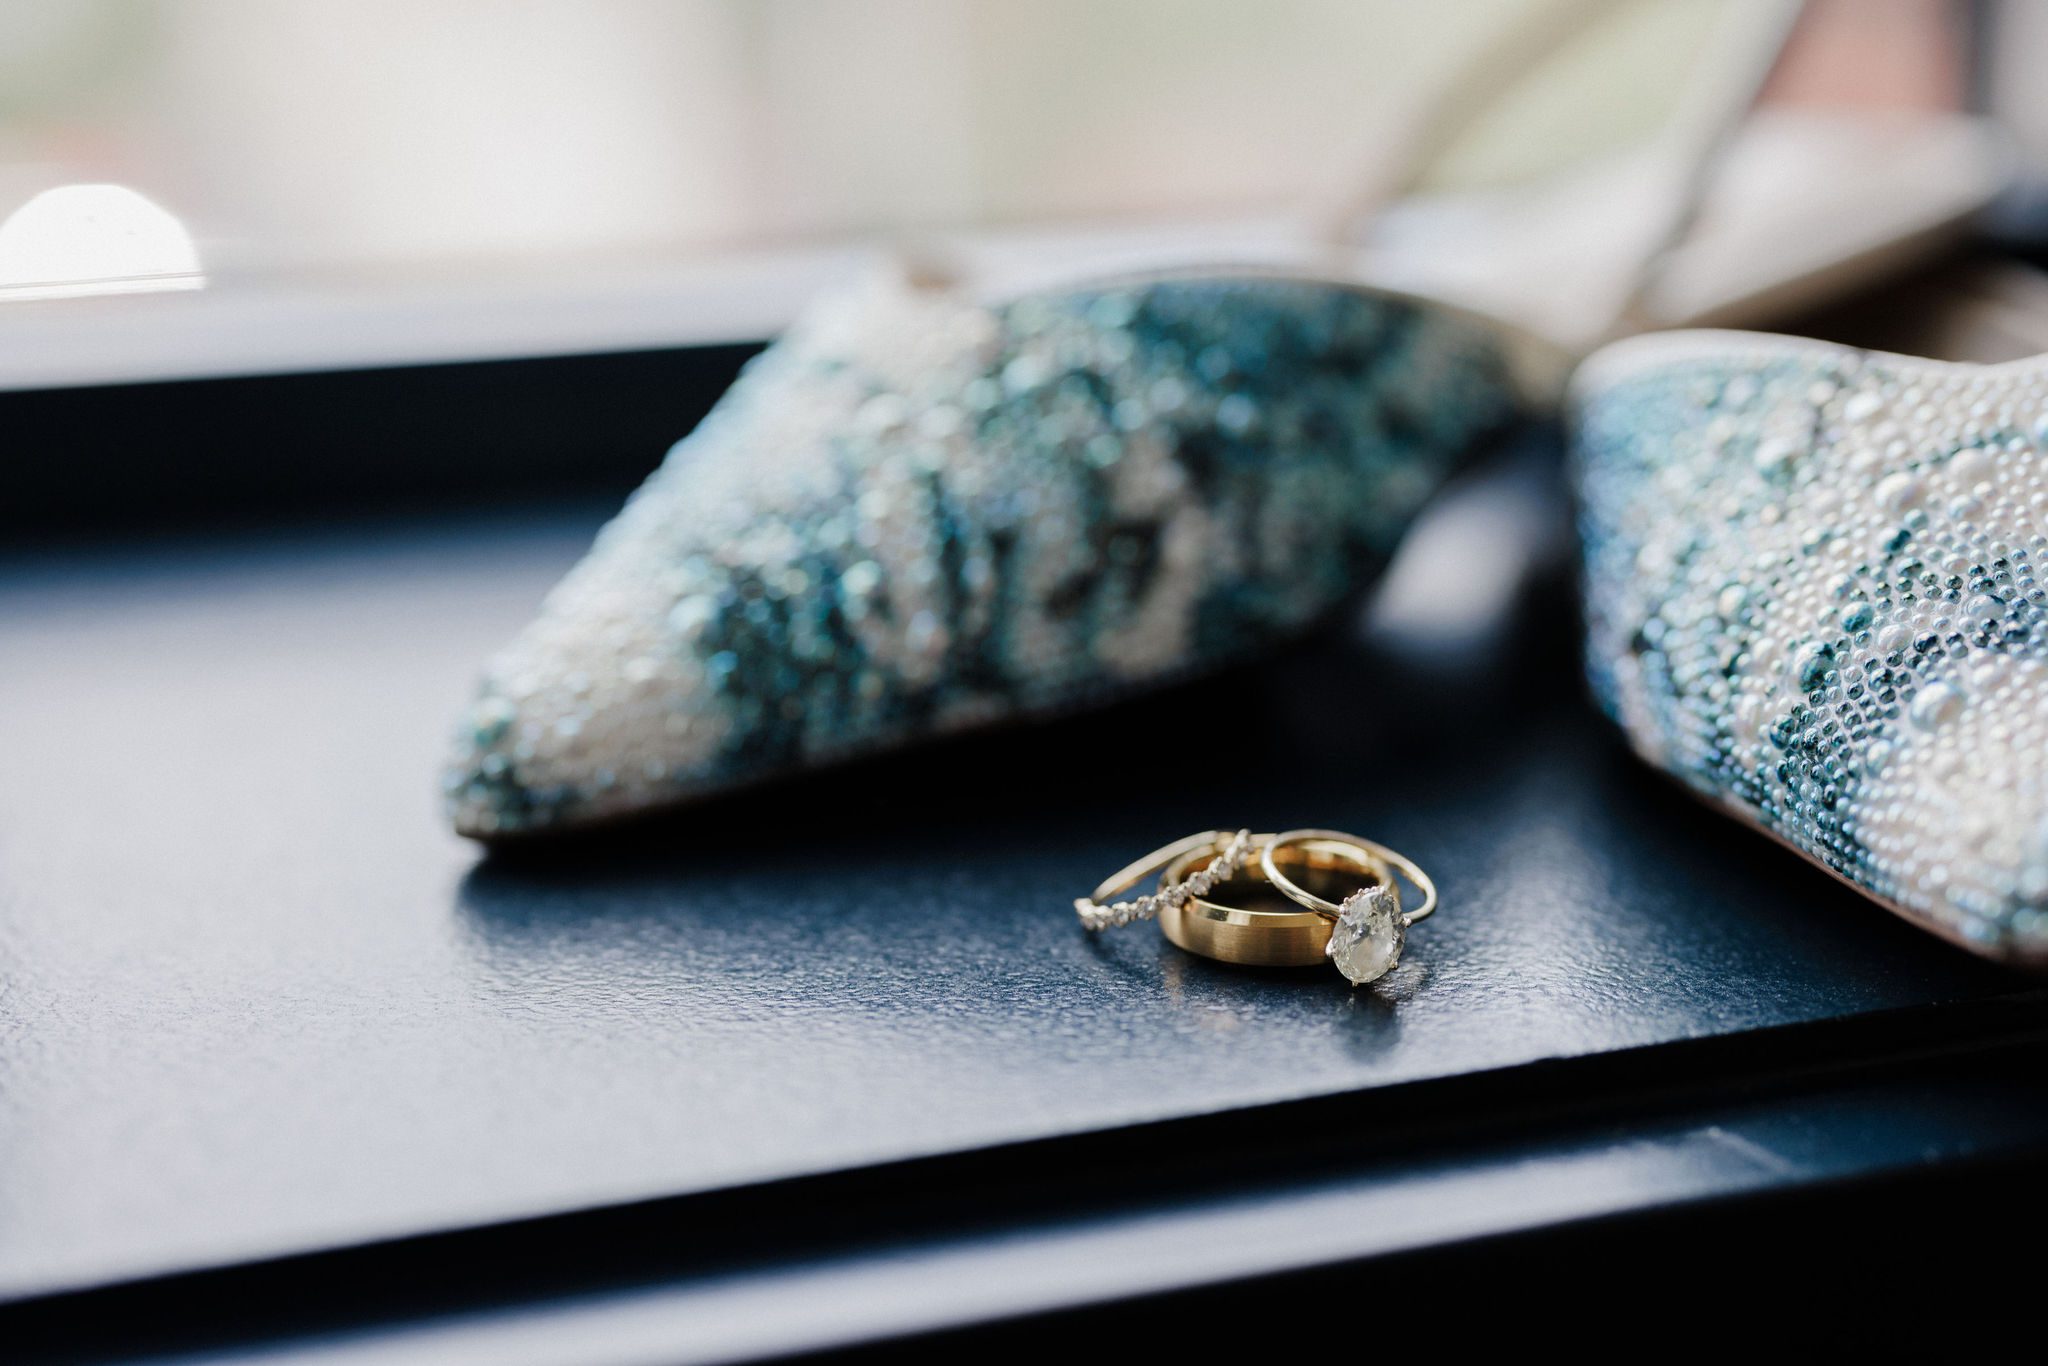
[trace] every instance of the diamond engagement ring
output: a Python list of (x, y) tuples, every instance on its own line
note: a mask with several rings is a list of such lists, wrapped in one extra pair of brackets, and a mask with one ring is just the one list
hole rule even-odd
[[(1266, 881), (1291, 901), (1335, 922), (1324, 950), (1332, 962), (1355, 986), (1386, 976), (1399, 962), (1408, 928), (1434, 913), (1439, 900), (1432, 880), (1410, 860), (1378, 844), (1343, 832), (1303, 829), (1280, 833), (1265, 841), (1258, 866)], [(1290, 849), (1334, 844), (1352, 846), (1365, 851), (1413, 885), (1423, 897), (1416, 910), (1403, 912), (1398, 885), (1391, 876), (1360, 888), (1335, 902), (1304, 887), (1283, 871)]]

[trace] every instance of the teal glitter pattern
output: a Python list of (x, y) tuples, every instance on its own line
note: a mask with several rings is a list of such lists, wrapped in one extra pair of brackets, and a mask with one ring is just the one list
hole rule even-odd
[(544, 604), (540, 617), (489, 665), (443, 783), (456, 829), (485, 839), (580, 825), (939, 735), (1086, 706), (1252, 655), (1328, 616), (1370, 581), (1421, 504), (1515, 409), (1506, 366), (1488, 328), (1453, 314), (1351, 288), (1274, 276), (1162, 278), (985, 306), (950, 291), (884, 283), (826, 302), (753, 363), (695, 432), (679, 444)]
[(2048, 463), (2048, 370), (2035, 363), (1990, 367), (1946, 364), (1743, 334), (1677, 334), (1622, 343), (1592, 358), (1574, 386), (1573, 441), (1585, 552), (1588, 670), (1595, 694), (1644, 757), (1925, 927), (1992, 956), (2042, 961), (2048, 954), (2048, 610)]

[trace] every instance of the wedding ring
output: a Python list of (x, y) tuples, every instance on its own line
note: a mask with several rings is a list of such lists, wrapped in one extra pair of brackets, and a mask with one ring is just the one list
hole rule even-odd
[[(1090, 896), (1072, 903), (1084, 927), (1093, 931), (1156, 917), (1167, 939), (1186, 951), (1228, 963), (1259, 966), (1306, 966), (1328, 959), (1355, 985), (1378, 979), (1398, 964), (1407, 928), (1432, 913), (1438, 901), (1434, 884), (1412, 861), (1369, 840), (1337, 831), (1301, 829), (1270, 836), (1210, 829), (1160, 847), (1105, 879)], [(1403, 913), (1396, 873), (1418, 888), (1423, 899), (1416, 911)], [(1162, 880), (1158, 891), (1123, 901), (1112, 900), (1155, 874)]]
[[(1212, 829), (1161, 847), (1105, 879), (1088, 898), (1076, 898), (1073, 905), (1084, 928), (1093, 931), (1129, 924), (1134, 920), (1151, 919), (1195, 896), (1206, 894), (1214, 884), (1236, 874), (1250, 855), (1255, 842), (1248, 829), (1231, 833)], [(1126, 901), (1109, 901), (1149, 877), (1167, 870), (1174, 864), (1214, 855), (1193, 873), (1168, 873), (1157, 892)]]
[[(1311, 966), (1325, 961), (1335, 921), (1294, 904), (1281, 894), (1256, 863), (1214, 881), (1210, 890), (1159, 912), (1158, 919), (1167, 939), (1186, 951), (1227, 963), (1255, 966)], [(1375, 854), (1357, 842), (1347, 839), (1298, 841), (1276, 856), (1295, 884), (1342, 898), (1366, 887), (1390, 885), (1391, 873)], [(1163, 876), (1172, 884), (1215, 870), (1217, 863), (1202, 864), (1208, 851), (1196, 846), (1169, 863)], [(1273, 836), (1260, 834), (1250, 841), (1256, 846), (1267, 844)]]
[[(1381, 978), (1399, 963), (1407, 928), (1433, 914), (1439, 901), (1433, 881), (1412, 861), (1372, 841), (1341, 832), (1315, 829), (1286, 831), (1264, 840), (1258, 868), (1268, 883), (1293, 902), (1331, 923), (1324, 950), (1334, 964), (1355, 986)], [(1283, 872), (1289, 849), (1335, 845), (1354, 847), (1407, 880), (1422, 894), (1422, 903), (1412, 912), (1403, 912), (1397, 883), (1389, 876), (1334, 901)]]

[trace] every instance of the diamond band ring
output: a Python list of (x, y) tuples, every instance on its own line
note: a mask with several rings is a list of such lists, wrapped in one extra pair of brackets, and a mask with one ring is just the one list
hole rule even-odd
[[(1155, 918), (1161, 911), (1177, 908), (1190, 897), (1205, 895), (1214, 884), (1235, 874), (1252, 852), (1254, 839), (1248, 830), (1238, 830), (1234, 835), (1210, 830), (1163, 846), (1107, 878), (1088, 898), (1077, 898), (1073, 904), (1083, 926), (1091, 932), (1128, 924), (1135, 920)], [(1109, 901), (1149, 877), (1190, 856), (1214, 854), (1196, 873), (1170, 875), (1157, 891), (1128, 901)]]

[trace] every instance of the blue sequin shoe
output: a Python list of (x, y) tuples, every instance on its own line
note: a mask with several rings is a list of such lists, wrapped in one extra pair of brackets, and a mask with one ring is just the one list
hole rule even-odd
[(913, 741), (1105, 701), (1249, 656), (1327, 616), (1366, 585), (1418, 508), (1470, 450), (1507, 423), (1516, 405), (1493, 329), (1458, 313), (1343, 285), (1252, 274), (1152, 280), (983, 305), (950, 290), (889, 283), (825, 303), (760, 358), (601, 534), (592, 552), (549, 597), (539, 618), (490, 664), (444, 783), (457, 830), (484, 839), (578, 826)]
[(1743, 333), (1692, 333), (1625, 341), (1594, 356), (1575, 383), (1575, 452), (1585, 540), (1589, 670), (1595, 693), (1643, 757), (1917, 924), (1989, 956), (2048, 967), (2048, 534), (2048, 362), (1962, 366)]

